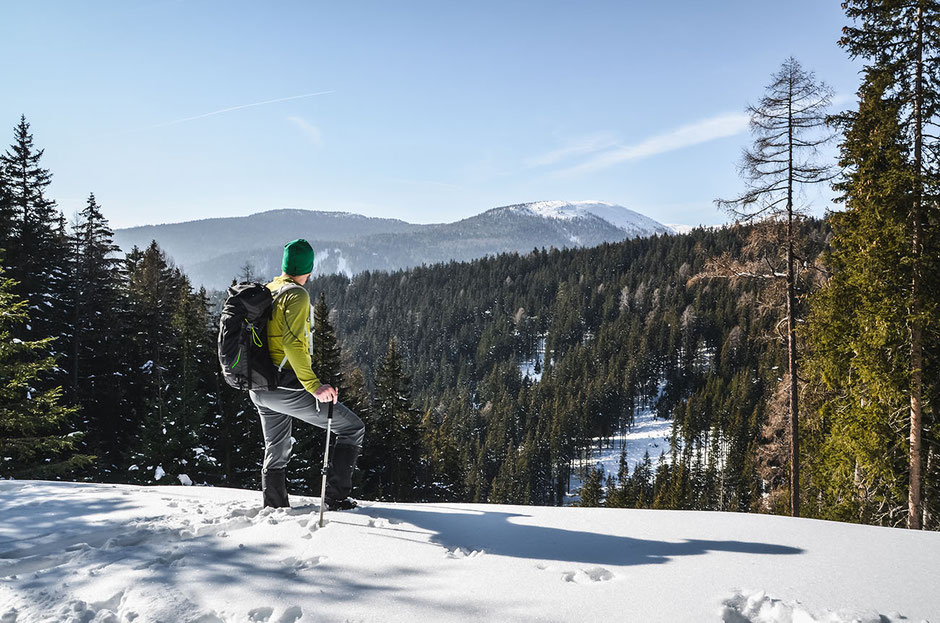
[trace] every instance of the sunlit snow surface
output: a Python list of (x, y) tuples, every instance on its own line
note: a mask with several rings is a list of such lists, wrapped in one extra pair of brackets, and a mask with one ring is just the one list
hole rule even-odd
[(214, 488), (165, 486), (151, 487), (0, 480), (0, 622), (9, 623), (44, 621), (143, 622), (448, 621), (768, 621), (940, 621), (940, 594), (935, 585), (940, 557), (940, 534), (756, 515), (671, 511), (438, 504), (370, 504), (355, 512), (327, 513), (326, 527), (317, 528), (318, 507), (314, 498), (293, 497), (294, 509), (261, 510), (259, 492)]

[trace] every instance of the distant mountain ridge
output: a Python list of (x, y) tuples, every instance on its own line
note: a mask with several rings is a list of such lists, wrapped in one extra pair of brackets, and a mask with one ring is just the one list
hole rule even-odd
[(394, 270), (448, 261), (467, 261), (504, 252), (527, 252), (535, 248), (590, 246), (637, 237), (675, 233), (672, 229), (639, 213), (614, 204), (592, 201), (542, 201), (499, 207), (453, 223), (420, 225), (394, 219), (373, 218), (351, 213), (288, 209), (267, 211), (244, 217), (215, 218), (174, 224), (144, 226), (115, 230), (115, 243), (127, 252), (134, 246), (145, 247), (154, 239), (189, 276), (193, 282), (214, 290), (227, 287), (248, 262), (257, 278), (265, 279), (280, 273), (281, 246), (288, 240), (302, 237), (311, 242), (316, 254), (315, 272), (320, 274), (338, 272), (350, 275), (367, 270)]

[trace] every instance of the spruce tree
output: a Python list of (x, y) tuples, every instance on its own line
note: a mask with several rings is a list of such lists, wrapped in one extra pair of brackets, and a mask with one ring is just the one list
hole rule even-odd
[(167, 438), (174, 454), (169, 464), (164, 466), (168, 473), (173, 473), (169, 465), (176, 465), (175, 475), (186, 474), (193, 482), (204, 482), (214, 471), (214, 458), (207, 453), (203, 440), (214, 407), (212, 378), (218, 364), (213, 330), (209, 323), (208, 300), (204, 289), (194, 293), (187, 278), (183, 277), (171, 323), (177, 338), (171, 367), (172, 379), (168, 382), (170, 410), (167, 417), (168, 433)]
[(375, 396), (371, 417), (366, 421), (367, 433), (363, 455), (364, 487), (379, 498), (401, 501), (412, 501), (421, 483), (416, 483), (414, 478), (421, 455), (420, 448), (421, 435), (417, 410), (412, 405), (410, 397), (410, 377), (404, 372), (404, 363), (395, 340), (389, 341), (388, 350), (375, 376)]
[[(824, 384), (819, 416), (810, 432), (815, 448), (813, 491), (821, 501), (821, 516), (891, 525), (907, 522), (912, 528), (920, 526), (910, 515), (908, 486), (910, 466), (899, 425), (911, 407), (912, 373), (909, 360), (914, 289), (910, 286), (917, 261), (912, 248), (910, 215), (916, 180), (901, 119), (902, 103), (890, 93), (894, 78), (888, 69), (877, 66), (866, 69), (859, 93), (859, 109), (838, 118), (846, 133), (841, 146), (841, 163), (847, 174), (837, 186), (845, 202), (845, 210), (828, 216), (833, 229), (831, 248), (824, 261), (832, 277), (813, 298), (809, 337), (814, 352), (809, 364)], [(926, 298), (936, 324), (937, 298)], [(927, 388), (936, 392), (937, 381), (928, 381)]]
[(886, 95), (897, 104), (899, 125), (906, 151), (906, 164), (912, 180), (908, 193), (907, 236), (910, 266), (910, 304), (908, 312), (909, 443), (908, 527), (919, 530), (923, 523), (923, 438), (925, 407), (925, 366), (931, 362), (925, 355), (936, 343), (936, 329), (931, 319), (937, 287), (936, 271), (930, 269), (938, 254), (938, 215), (937, 188), (940, 183), (940, 137), (935, 130), (940, 122), (940, 12), (940, 0), (915, 0), (909, 3), (890, 0), (847, 0), (842, 4), (853, 23), (845, 28), (840, 43), (852, 57), (865, 59), (870, 76), (887, 75)]
[(311, 364), (320, 381), (342, 390), (344, 383), (344, 379), (341, 364), (341, 350), (338, 344), (335, 330), (329, 320), (329, 308), (326, 302), (325, 296), (323, 292), (314, 306), (313, 341), (313, 347)]
[(97, 477), (110, 480), (121, 462), (121, 452), (116, 431), (124, 426), (123, 395), (127, 389), (123, 383), (126, 331), (120, 312), (122, 306), (118, 248), (113, 242), (113, 233), (92, 193), (71, 235), (70, 246), (73, 253), (70, 264), (72, 269), (68, 292), (71, 331), (68, 364), (70, 394), (80, 407), (80, 429), (85, 431), (84, 448), (97, 456)]
[[(6, 152), (0, 155), (0, 175), (3, 179), (7, 205), (3, 217), (5, 226), (8, 218), (13, 217), (10, 229), (6, 234), (6, 262), (11, 278), (17, 282), (16, 292), (28, 300), (30, 306), (37, 309), (39, 313), (31, 314), (30, 322), (16, 328), (20, 337), (32, 336), (41, 338), (61, 335), (66, 332), (66, 310), (59, 303), (61, 294), (65, 289), (65, 273), (69, 252), (64, 240), (61, 214), (56, 208), (56, 203), (46, 195), (51, 179), (51, 172), (40, 165), (44, 150), (35, 148), (29, 124), (23, 116), (14, 130), (14, 142)], [(55, 354), (66, 349), (66, 344), (55, 343), (52, 347)]]
[(596, 467), (592, 467), (589, 472), (588, 477), (581, 488), (580, 493), (581, 500), (579, 505), (583, 507), (598, 507), (603, 505), (604, 492), (603, 489), (603, 475), (601, 470)]
[(137, 478), (145, 482), (160, 481), (156, 476), (158, 467), (165, 473), (170, 473), (162, 463), (175, 461), (176, 446), (170, 437), (176, 433), (172, 429), (173, 406), (171, 402), (170, 383), (175, 382), (174, 371), (179, 345), (178, 334), (172, 323), (184, 284), (184, 278), (178, 269), (172, 266), (165, 254), (154, 241), (145, 251), (133, 250), (126, 258), (127, 285), (129, 321), (133, 328), (127, 342), (128, 381), (137, 390), (129, 397), (127, 433), (122, 441), (124, 447), (129, 448)]
[(16, 215), (7, 186), (8, 182), (4, 173), (2, 164), (0, 164), (0, 262), (6, 262), (5, 258), (8, 254), (11, 245), (14, 241), (14, 234), (17, 223), (16, 220)]
[(26, 301), (14, 293), (15, 284), (0, 266), (0, 478), (46, 478), (67, 476), (76, 469), (88, 465), (95, 457), (74, 453), (76, 442), (80, 440), (80, 434), (66, 432), (69, 418), (76, 409), (61, 404), (61, 388), (41, 389), (39, 379), (55, 367), (55, 359), (47, 353), (54, 338), (26, 341), (13, 337), (18, 325), (28, 322), (29, 318)]

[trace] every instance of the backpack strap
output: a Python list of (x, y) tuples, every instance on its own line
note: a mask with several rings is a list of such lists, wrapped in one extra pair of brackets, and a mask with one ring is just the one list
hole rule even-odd
[(303, 286), (301, 286), (293, 282), (291, 282), (281, 287), (274, 295), (273, 300), (275, 302), (285, 293), (290, 290), (295, 289), (299, 289), (304, 290)]

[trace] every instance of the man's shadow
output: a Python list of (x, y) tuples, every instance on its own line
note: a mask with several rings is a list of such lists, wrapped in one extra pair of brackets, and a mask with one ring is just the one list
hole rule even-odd
[(526, 514), (505, 512), (472, 510), (433, 505), (400, 508), (364, 507), (357, 513), (388, 521), (390, 530), (403, 532), (398, 538), (408, 538), (407, 527), (396, 524), (407, 523), (432, 533), (431, 541), (450, 550), (460, 549), (527, 559), (544, 559), (583, 564), (623, 566), (666, 563), (674, 557), (700, 555), (710, 552), (731, 552), (758, 555), (791, 555), (803, 553), (802, 549), (774, 544), (731, 540), (723, 541), (690, 539), (678, 542), (670, 542), (530, 525), (510, 521), (514, 518), (527, 518)]

